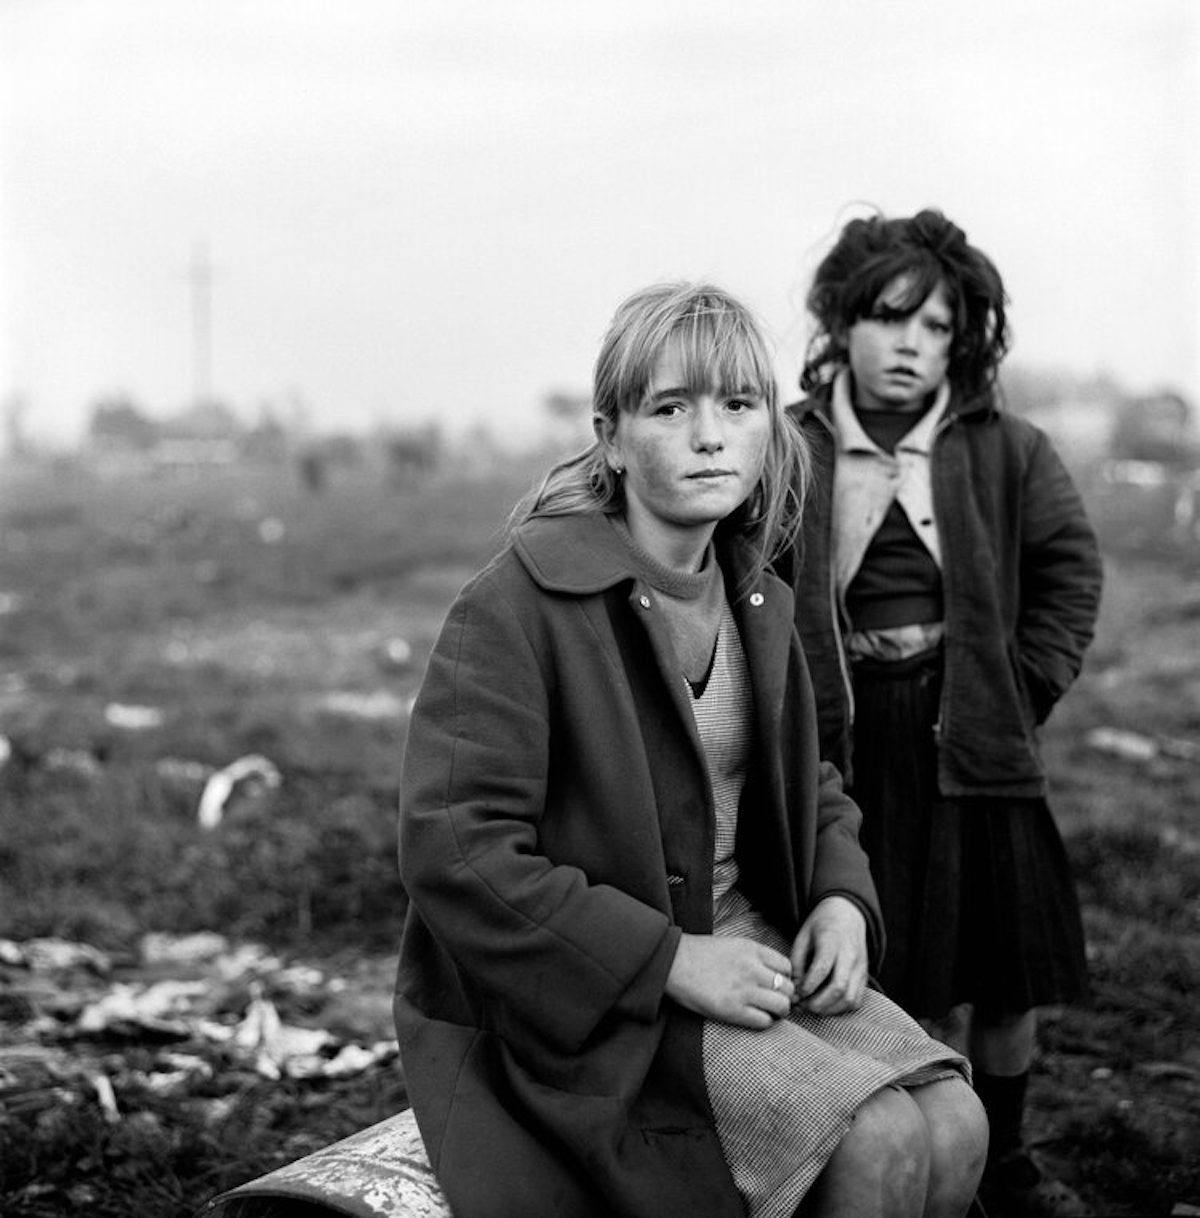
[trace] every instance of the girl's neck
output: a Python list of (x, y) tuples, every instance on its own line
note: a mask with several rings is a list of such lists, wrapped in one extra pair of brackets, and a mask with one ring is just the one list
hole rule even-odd
[(696, 571), (690, 571), (661, 561), (635, 539), (623, 517), (613, 516), (612, 524), (634, 558), (643, 577), (660, 592), (683, 601), (694, 601), (714, 595), (713, 587), (723, 585), (718, 566), (711, 547), (703, 555)]
[(655, 518), (628, 512), (618, 519), (636, 545), (659, 564), (683, 574), (693, 574), (701, 570), (716, 527), (715, 522), (689, 526), (672, 526)]

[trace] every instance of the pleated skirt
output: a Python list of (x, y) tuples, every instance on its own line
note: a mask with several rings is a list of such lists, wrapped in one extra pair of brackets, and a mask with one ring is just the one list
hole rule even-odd
[(863, 811), (861, 841), (868, 852), (882, 907), (889, 944), (879, 978), (884, 992), (917, 1018), (941, 1019), (956, 1004), (968, 1002), (989, 1015), (1014, 1014), (1039, 1006), (1082, 1001), (1089, 995), (1079, 903), (1064, 844), (1045, 799), (980, 796), (945, 798), (938, 791), (934, 726), (938, 713), (941, 678), (940, 652), (893, 663), (858, 662), (854, 675), (856, 706), (853, 796)]

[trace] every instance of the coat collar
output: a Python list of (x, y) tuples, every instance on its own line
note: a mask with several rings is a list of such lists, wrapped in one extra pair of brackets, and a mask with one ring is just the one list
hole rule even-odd
[(546, 591), (578, 595), (597, 594), (636, 576), (631, 557), (606, 514), (592, 513), (532, 518), (519, 526), (512, 539), (513, 548), (534, 581)]
[[(624, 581), (639, 579), (633, 558), (607, 515), (598, 512), (533, 518), (520, 525), (513, 535), (512, 546), (532, 579), (546, 591), (571, 595), (591, 595), (605, 591)], [(741, 587), (741, 580), (751, 566), (747, 545), (739, 538), (722, 537), (719, 531), (715, 540), (719, 560), (732, 587)], [(776, 581), (768, 572), (757, 581), (759, 587)]]
[[(819, 419), (832, 430), (831, 383), (816, 387), (807, 397), (789, 405), (786, 411), (799, 422), (804, 422), (811, 417)], [(991, 417), (999, 413), (994, 397), (989, 391), (973, 398), (965, 400), (953, 391), (949, 401), (946, 405), (943, 420)]]
[[(653, 600), (637, 592), (638, 577), (631, 555), (607, 517), (599, 512), (530, 519), (517, 528), (512, 539), (513, 550), (533, 580), (546, 592), (579, 596), (594, 596), (628, 580), (630, 600), (645, 610)], [(748, 546), (739, 538), (722, 537), (719, 532), (715, 540), (729, 595), (755, 681), (756, 696), (761, 699), (761, 709), (772, 720), (778, 717), (784, 686), (786, 657), (793, 626), (794, 602), (791, 588), (770, 571), (763, 571), (751, 584), (744, 581), (751, 568)]]

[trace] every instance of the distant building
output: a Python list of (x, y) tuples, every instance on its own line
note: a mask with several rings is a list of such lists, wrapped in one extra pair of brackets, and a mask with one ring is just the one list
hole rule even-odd
[(229, 407), (215, 399), (194, 404), (179, 414), (165, 419), (159, 424), (157, 437), (150, 454), (154, 465), (158, 467), (188, 467), (231, 464), (239, 458), (245, 429)]
[(214, 401), (200, 403), (166, 419), (151, 418), (127, 397), (115, 397), (100, 402), (94, 409), (85, 441), (89, 454), (113, 471), (135, 468), (154, 469), (174, 469), (231, 464), (242, 456), (248, 433), (234, 413), (222, 403)]

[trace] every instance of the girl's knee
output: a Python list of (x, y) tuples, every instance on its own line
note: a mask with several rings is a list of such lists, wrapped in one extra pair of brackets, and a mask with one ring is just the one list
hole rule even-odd
[(920, 1110), (906, 1091), (888, 1088), (871, 1097), (857, 1111), (852, 1125), (839, 1148), (854, 1158), (856, 1169), (867, 1176), (911, 1179), (924, 1185), (930, 1166), (930, 1146), (927, 1126)]
[(982, 1105), (974, 1091), (963, 1079), (941, 1081), (917, 1089), (911, 1094), (924, 1119), (930, 1151), (930, 1196), (948, 1199), (948, 1212), (955, 1212), (955, 1199), (972, 1197), (985, 1165), (988, 1141), (988, 1121)]
[(925, 1116), (934, 1153), (947, 1153), (957, 1160), (966, 1161), (978, 1159), (981, 1163), (986, 1155), (988, 1136), (988, 1120), (982, 1104), (974, 1090), (964, 1080), (956, 1079), (932, 1085), (928, 1089), (931, 1093), (929, 1106), (921, 1105), (922, 1112)]
[(856, 1112), (853, 1121), (824, 1170), (797, 1213), (807, 1218), (851, 1214), (883, 1218), (913, 1218), (924, 1213), (930, 1167), (928, 1133), (919, 1109), (905, 1092), (889, 1088), (869, 1098)]

